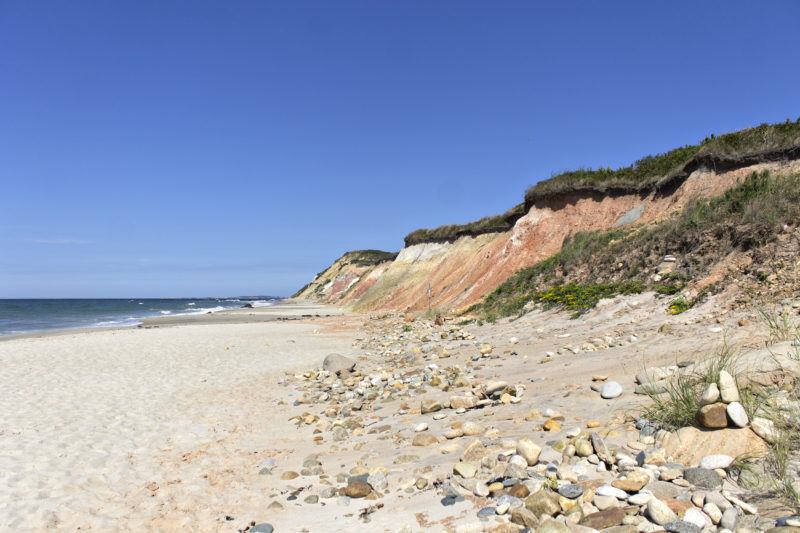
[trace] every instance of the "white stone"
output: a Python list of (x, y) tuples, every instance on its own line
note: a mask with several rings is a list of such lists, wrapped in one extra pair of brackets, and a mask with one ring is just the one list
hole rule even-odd
[(611, 381), (604, 384), (601, 391), (601, 397), (605, 399), (611, 399), (619, 397), (623, 391), (622, 387), (619, 383), (614, 381)]
[(420, 432), (425, 431), (429, 428), (428, 424), (423, 422), (423, 423), (418, 424), (414, 427), (414, 431), (416, 432)]
[(731, 402), (726, 409), (727, 414), (731, 421), (738, 427), (742, 428), (747, 426), (749, 421), (748, 416), (743, 406), (738, 402)]
[(751, 423), (751, 429), (760, 437), (769, 443), (773, 444), (777, 441), (778, 433), (774, 423), (768, 419), (760, 417), (755, 417)]
[(627, 500), (628, 496), (627, 492), (623, 490), (617, 488), (610, 485), (604, 485), (597, 488), (595, 492), (597, 495), (604, 496), (609, 496), (617, 498), (619, 500)]
[(719, 374), (719, 387), (721, 400), (726, 403), (737, 402), (740, 400), (738, 388), (734, 379), (727, 371), (721, 370)]
[(700, 467), (703, 468), (712, 470), (717, 469), (725, 469), (733, 462), (734, 458), (730, 456), (722, 454), (715, 454), (703, 457), (700, 462)]
[(708, 525), (710, 525), (711, 521), (703, 512), (695, 508), (691, 508), (686, 510), (682, 519), (683, 520), (691, 523), (697, 526), (698, 528), (703, 529)]
[(719, 389), (716, 383), (710, 383), (707, 387), (703, 393), (700, 398), (700, 406), (709, 405), (715, 403), (719, 400), (720, 393)]
[(627, 501), (632, 505), (640, 505), (638, 506), (644, 505), (650, 502), (653, 497), (652, 493), (643, 491), (638, 493), (630, 496)]

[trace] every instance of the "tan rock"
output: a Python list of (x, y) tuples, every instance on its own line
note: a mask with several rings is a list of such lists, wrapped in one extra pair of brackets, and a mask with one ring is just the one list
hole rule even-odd
[(767, 445), (749, 428), (730, 428), (713, 431), (706, 431), (693, 427), (685, 427), (667, 436), (663, 443), (665, 454), (672, 457), (673, 461), (679, 462), (689, 467), (698, 465), (703, 457), (711, 453), (728, 455), (734, 457), (746, 454), (763, 455), (767, 450)]
[(479, 462), (486, 454), (486, 449), (479, 439), (475, 438), (467, 446), (463, 453), (462, 452), (461, 460), (467, 462)]
[(425, 414), (438, 411), (442, 409), (442, 405), (438, 400), (430, 399), (423, 399), (421, 402), (421, 409), (420, 407), (421, 414)]
[(561, 424), (554, 419), (549, 419), (543, 424), (543, 428), (545, 431), (556, 432), (561, 431)]
[(364, 498), (372, 492), (372, 487), (368, 483), (357, 481), (353, 481), (348, 484), (345, 490), (345, 495), (351, 498)]
[(650, 477), (645, 471), (637, 470), (627, 474), (625, 478), (615, 479), (611, 484), (612, 486), (623, 490), (627, 492), (637, 492), (643, 488), (646, 484), (650, 482)]
[(453, 409), (470, 409), (476, 407), (479, 399), (475, 396), (451, 396), (449, 402), (450, 400), (450, 407)]
[(415, 435), (411, 445), (415, 446), (419, 446), (421, 447), (428, 446), (439, 443), (439, 439), (431, 433), (420, 433)]

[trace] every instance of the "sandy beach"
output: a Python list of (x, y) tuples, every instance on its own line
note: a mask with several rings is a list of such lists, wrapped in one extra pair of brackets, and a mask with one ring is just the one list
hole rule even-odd
[[(534, 311), (514, 321), (459, 326), (453, 318), (440, 325), (420, 316), (409, 322), (402, 313), (350, 314), (331, 307), (301, 303), (182, 319), (156, 319), (136, 328), (40, 333), (0, 340), (0, 410), (0, 531), (249, 531), (254, 524), (268, 523), (280, 532), (352, 531), (437, 532), (519, 531), (520, 514), (494, 512), (498, 496), (514, 502), (509, 492), (541, 490), (548, 458), (560, 460), (557, 442), (575, 442), (591, 427), (619, 457), (633, 457), (654, 444), (642, 439), (632, 420), (645, 397), (633, 394), (636, 374), (646, 368), (695, 362), (713, 354), (725, 342), (743, 352), (763, 346), (766, 332), (752, 314), (725, 311), (713, 300), (676, 318), (665, 314), (668, 301), (648, 293), (606, 301), (577, 321), (558, 311)], [(603, 500), (593, 490), (626, 470), (609, 472), (597, 458), (564, 455), (557, 485), (577, 483), (595, 500), (582, 503), (588, 517)], [(703, 437), (681, 453), (688, 469), (711, 451), (734, 454), (761, 441), (747, 428)], [(327, 354), (341, 353), (357, 363), (354, 373), (338, 377), (320, 369)], [(518, 470), (520, 439), (529, 439), (543, 450), (539, 464)], [(512, 470), (526, 480), (488, 498), (488, 480), (508, 478)], [(622, 393), (611, 399), (602, 399), (599, 388), (606, 380), (619, 382)], [(456, 474), (456, 466), (471, 462), (479, 467), (477, 478)], [(663, 466), (647, 465), (639, 471), (658, 477)], [(356, 495), (357, 480), (368, 480), (368, 492)], [(682, 492), (689, 485), (677, 478), (669, 490)], [(498, 387), (503, 396), (486, 397), (486, 391)], [(595, 531), (572, 523), (571, 531)], [(778, 506), (772, 516), (787, 512)]]
[[(317, 326), (275, 319), (342, 313), (322, 305), (292, 305), (249, 309), (211, 315), (152, 319), (142, 327), (30, 333), (0, 340), (0, 493), (1, 531), (77, 530), (134, 531), (154, 530), (148, 524), (158, 517), (158, 508), (148, 508), (150, 488), (175, 482), (175, 474), (161, 462), (166, 454), (192, 452), (275, 414), (264, 407), (284, 371), (319, 364), (328, 352), (349, 352), (352, 339), (348, 333), (320, 333)], [(214, 505), (204, 505), (204, 491), (213, 489), (213, 480), (193, 479), (181, 484), (182, 498), (193, 503), (186, 513), (187, 524), (196, 519), (216, 520)]]

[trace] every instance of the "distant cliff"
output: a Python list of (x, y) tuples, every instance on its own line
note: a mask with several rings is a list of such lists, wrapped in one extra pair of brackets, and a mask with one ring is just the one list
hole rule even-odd
[(635, 227), (674, 215), (695, 199), (716, 196), (734, 186), (752, 171), (770, 170), (774, 173), (800, 173), (800, 121), (766, 125), (717, 137), (711, 136), (699, 144), (644, 158), (629, 166), (618, 169), (586, 169), (563, 173), (541, 182), (527, 191), (523, 202), (502, 215), (487, 217), (469, 224), (417, 230), (406, 236), (404, 248), (397, 254), (373, 251), (348, 252), (295, 295), (299, 297), (344, 305), (355, 310), (394, 309), (424, 310), (428, 305), (428, 289), (430, 285), (432, 307), (447, 310), (463, 309), (480, 301), (518, 271), (559, 252), (565, 239), (580, 232)]

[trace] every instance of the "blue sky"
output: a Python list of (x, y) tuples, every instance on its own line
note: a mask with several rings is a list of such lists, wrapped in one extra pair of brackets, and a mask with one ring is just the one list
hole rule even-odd
[(400, 249), (403, 236), (416, 228), (466, 222), (501, 212), (520, 202), (526, 188), (558, 171), (583, 166), (617, 166), (715, 134), (800, 116), (800, 47), (796, 41), (800, 2), (335, 2), (87, 1), (0, 2), (0, 297), (92, 297), (291, 294), (348, 249)]

